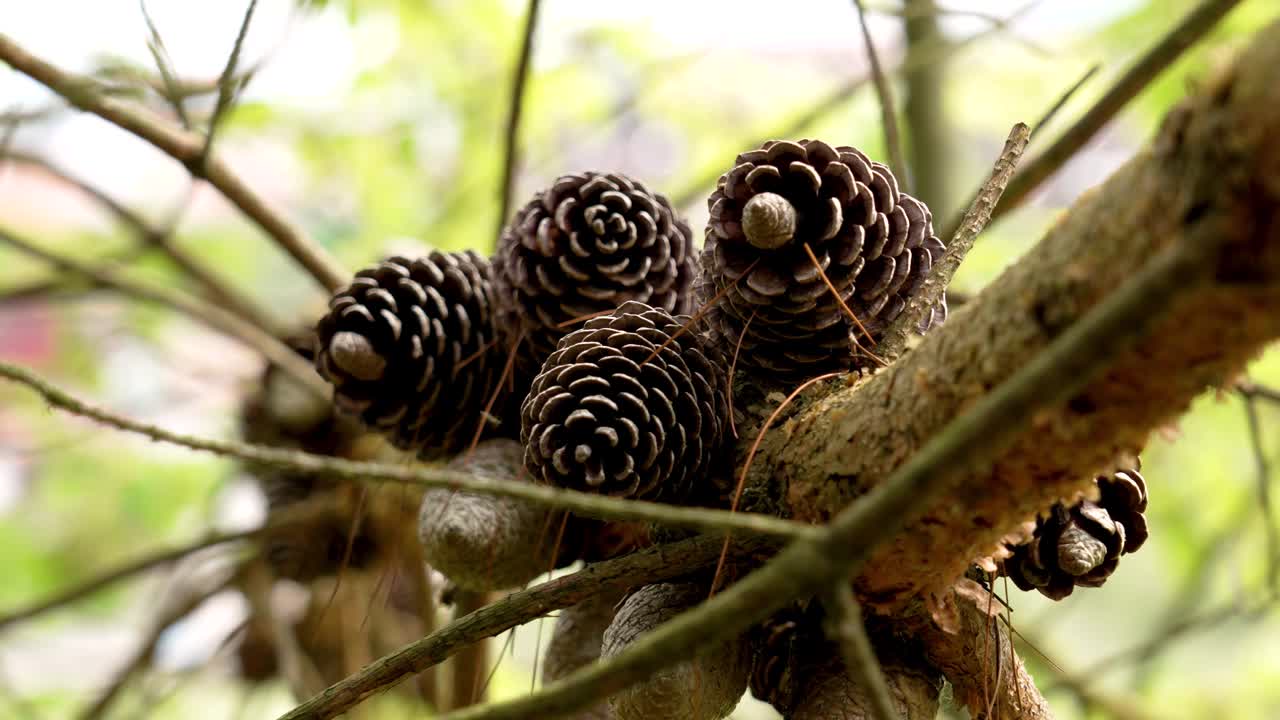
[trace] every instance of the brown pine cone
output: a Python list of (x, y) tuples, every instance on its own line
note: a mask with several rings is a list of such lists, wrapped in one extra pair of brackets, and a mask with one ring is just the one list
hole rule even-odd
[(1051, 599), (1060, 600), (1070, 595), (1076, 586), (1097, 587), (1102, 586), (1116, 568), (1121, 555), (1138, 551), (1149, 535), (1144, 513), (1148, 501), (1145, 480), (1137, 470), (1120, 470), (1111, 475), (1097, 477), (1100, 493), (1099, 501), (1084, 500), (1069, 508), (1059, 502), (1052, 508), (1048, 518), (1037, 518), (1034, 535), (1029, 541), (1012, 549), (1014, 554), (1004, 562), (1004, 573), (1022, 590), (1037, 590)]
[(682, 502), (690, 497), (696, 482), (708, 477), (717, 463), (724, 443), (727, 407), (724, 360), (693, 331), (679, 333), (691, 320), (639, 302), (627, 302), (610, 315), (596, 317), (563, 339), (534, 381), (521, 410), (525, 465), (537, 482), (622, 497)]
[[(713, 325), (727, 347), (741, 345), (739, 364), (792, 381), (824, 372), (870, 366), (874, 361), (869, 354), (889, 323), (897, 317), (944, 253), (944, 245), (933, 233), (930, 211), (922, 202), (900, 191), (890, 170), (851, 147), (832, 147), (818, 140), (765, 142), (759, 149), (739, 155), (734, 168), (722, 176), (709, 200), (710, 216), (701, 264), (698, 299), (705, 304), (714, 300)], [(923, 322), (922, 331), (945, 318), (946, 304), (942, 301)]]
[(620, 174), (587, 173), (562, 176), (518, 211), (503, 231), (494, 260), (494, 277), (499, 327), (508, 349), (521, 339), (517, 350), (517, 376), (532, 377), (560, 339), (578, 326), (575, 321), (589, 315), (613, 309), (627, 301), (640, 301), (675, 314), (689, 312), (692, 301), (691, 284), (696, 273), (691, 231), (662, 195), (652, 192), (640, 182)]
[(329, 313), (318, 323), (320, 350), (315, 363), (321, 375), (335, 387), (335, 403), (387, 437), (396, 447), (413, 451), (426, 460), (454, 453), (470, 441), (493, 391), (503, 355), (492, 342), (490, 273), (489, 262), (470, 251), (455, 253), (434, 252), (413, 261), (397, 256), (358, 273), (352, 284), (332, 297)]

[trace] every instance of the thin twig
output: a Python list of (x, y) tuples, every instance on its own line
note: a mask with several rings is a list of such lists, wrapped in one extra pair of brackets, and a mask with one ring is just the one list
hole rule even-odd
[(269, 521), (259, 528), (233, 532), (211, 533), (189, 543), (144, 554), (125, 564), (102, 573), (22, 608), (0, 615), (0, 630), (12, 625), (77, 602), (101, 591), (112, 585), (137, 575), (177, 561), (199, 551), (222, 544), (268, 536), (285, 528), (308, 523), (333, 511), (334, 507), (330, 500), (299, 503), (275, 513)]
[[(770, 121), (768, 127), (744, 136), (735, 143), (735, 147), (751, 147), (766, 139), (799, 137), (824, 116), (838, 108), (871, 80), (869, 73), (848, 80), (820, 99), (806, 111), (798, 115), (788, 115), (784, 121)], [(988, 28), (955, 42), (938, 40), (926, 49), (913, 54), (895, 68), (895, 72), (906, 74), (929, 64), (942, 61), (970, 45), (995, 34), (1005, 26), (1001, 25)], [(701, 171), (697, 177), (669, 196), (674, 207), (681, 208), (705, 197), (708, 188), (713, 187), (718, 177), (726, 171), (721, 161)], [(1010, 14), (1006, 25), (1031, 10), (1043, 0), (1031, 0)]]
[(0, 228), (0, 241), (63, 271), (76, 274), (100, 286), (114, 290), (128, 297), (170, 308), (236, 340), (265, 357), (270, 362), (285, 371), (305, 389), (327, 399), (330, 391), (309, 363), (276, 337), (217, 305), (203, 302), (165, 287), (147, 285), (128, 278), (109, 268), (91, 266), (73, 258), (50, 251), (18, 237), (4, 228)]
[(529, 74), (538, 14), (541, 0), (529, 0), (524, 23), (522, 41), (519, 58), (513, 74), (510, 92), (510, 103), (505, 127), (503, 172), (499, 195), (500, 202), (497, 223), (497, 229), (493, 236), (495, 242), (501, 234), (510, 211), (514, 189), (515, 170), (519, 159), (518, 137), (526, 85)]
[[(667, 545), (656, 546), (616, 559), (587, 565), (582, 570), (515, 593), (456, 620), (426, 637), (374, 662), (359, 673), (343, 680), (282, 716), (281, 720), (326, 720), (340, 715), (367, 698), (389, 688), (412, 674), (442, 662), (468, 645), (604, 593), (663, 581), (684, 575), (693, 570), (706, 568), (715, 562), (719, 552), (719, 539), (709, 537), (699, 537)], [(777, 542), (762, 538), (751, 538), (739, 542), (734, 552), (743, 556), (775, 549)]]
[(1033, 138), (1043, 130), (1068, 102), (1102, 67), (1101, 63), (1095, 63), (1079, 78), (1060, 95), (1057, 99), (1032, 126), (1031, 134)]
[(1267, 586), (1274, 592), (1280, 589), (1280, 538), (1273, 516), (1271, 493), (1271, 474), (1262, 438), (1255, 397), (1250, 395), (1244, 395), (1243, 400), (1251, 447), (1255, 463), (1258, 507), (1265, 534), (1267, 549)]
[(1238, 389), (1241, 394), (1250, 397), (1255, 397), (1266, 400), (1270, 402), (1280, 404), (1280, 390), (1249, 382), (1239, 384)]
[(427, 465), (405, 466), (373, 462), (360, 462), (272, 447), (188, 436), (117, 415), (85, 403), (42, 379), (27, 369), (0, 362), (0, 376), (23, 384), (35, 390), (51, 405), (110, 427), (196, 450), (308, 474), (324, 474), (339, 479), (360, 482), (397, 482), (432, 487), (445, 487), (477, 493), (514, 498), (601, 519), (647, 521), (673, 527), (684, 527), (720, 534), (735, 532), (770, 535), (790, 539), (812, 537), (818, 530), (812, 526), (767, 515), (668, 505), (645, 501), (627, 500), (529, 483), (480, 477), (444, 467)]
[(189, 116), (185, 109), (184, 97), (179, 91), (178, 82), (172, 65), (172, 61), (161, 35), (148, 10), (146, 0), (139, 0), (140, 9), (148, 32), (147, 45), (160, 75), (160, 81), (158, 88), (163, 96), (168, 100), (183, 127), (189, 131), (192, 127)]
[(895, 707), (891, 692), (866, 631), (861, 608), (854, 596), (849, 581), (842, 579), (835, 583), (831, 591), (827, 594), (824, 606), (827, 612), (828, 635), (838, 642), (847, 672), (854, 683), (864, 688), (871, 700), (872, 708), (871, 720), (895, 720), (901, 716)]
[(243, 45), (257, 5), (257, 0), (250, 0), (244, 15), (233, 47), (218, 81), (218, 95), (215, 107), (209, 122), (204, 145), (198, 164), (202, 168), (206, 166), (213, 146), (216, 134), (225, 115), (237, 94), (242, 91), (250, 76), (237, 78), (236, 74)]
[(882, 356), (890, 362), (904, 352), (924, 317), (944, 297), (947, 287), (977, 238), (989, 221), (993, 210), (998, 204), (1030, 137), (1030, 129), (1025, 123), (1017, 123), (1013, 127), (988, 179), (982, 185), (968, 207), (958, 228), (948, 243), (945, 255), (932, 269), (922, 288), (909, 301), (906, 308), (887, 328), (878, 347)]
[(10, 160), (36, 168), (84, 193), (101, 205), (134, 233), (144, 246), (155, 249), (164, 254), (176, 268), (200, 285), (209, 297), (269, 334), (279, 334), (276, 326), (247, 296), (222, 281), (215, 273), (204, 266), (193, 256), (171, 241), (171, 231), (158, 227), (118, 201), (106, 191), (64, 170), (42, 157), (20, 152), (11, 152), (0, 156), (0, 161)]
[(67, 72), (29, 53), (5, 34), (0, 33), (0, 58), (16, 70), (49, 88), (73, 106), (96, 115), (147, 141), (183, 164), (193, 175), (209, 182), (255, 223), (324, 287), (331, 292), (343, 287), (350, 276), (345, 269), (321, 247), (252, 189), (215, 154), (201, 164), (206, 140), (200, 135), (176, 127), (136, 103), (104, 94), (99, 83), (88, 77)]
[(270, 599), (275, 578), (262, 557), (249, 560), (242, 572), (241, 588), (250, 606), (254, 621), (263, 623), (268, 629), (269, 645), (277, 660), (280, 672), (297, 701), (309, 697), (323, 688), (325, 684), (316, 668), (301, 647), (291, 625), (275, 613)]
[(993, 211), (993, 219), (999, 218), (1025, 201), (1027, 197), (1069, 160), (1133, 98), (1194, 44), (1211, 30), (1241, 0), (1205, 0), (1123, 73), (1099, 100), (1052, 144), (1024, 166), (1009, 185), (1004, 202)]
[(865, 46), (873, 83), (879, 102), (884, 137), (892, 171), (906, 191), (911, 192), (913, 187), (903, 151), (896, 116), (896, 108), (890, 86), (880, 62), (867, 22), (865, 9), (861, 0), (852, 0), (857, 11), (859, 23)]
[(136, 674), (144, 670), (151, 661), (161, 637), (166, 629), (192, 612), (206, 600), (230, 586), (232, 580), (228, 578), (204, 590), (191, 593), (179, 601), (174, 602), (160, 611), (138, 650), (130, 657), (111, 683), (85, 708), (79, 716), (81, 720), (98, 720), (106, 716), (107, 710), (124, 688)]
[(1055, 406), (1074, 394), (1129, 346), (1147, 333), (1173, 298), (1209, 281), (1213, 257), (1224, 241), (1217, 223), (1202, 223), (1184, 240), (1159, 253), (1128, 281), (1056, 337), (1047, 348), (946, 426), (887, 479), (838, 514), (816, 537), (793, 542), (764, 566), (712, 598), (647, 633), (617, 655), (543, 687), (540, 692), (507, 702), (445, 715), (441, 720), (498, 720), (552, 716), (582, 709), (645, 679), (662, 668), (747, 629), (795, 599), (806, 597), (858, 571), (879, 543), (892, 537), (939, 499), (954, 478), (984, 468), (1033, 427), (1032, 418), (1045, 408)]

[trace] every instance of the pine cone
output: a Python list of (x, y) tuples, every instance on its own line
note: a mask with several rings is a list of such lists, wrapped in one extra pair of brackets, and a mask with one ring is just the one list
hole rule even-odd
[(453, 453), (469, 442), (493, 390), (501, 352), (492, 346), (490, 270), (488, 262), (471, 251), (457, 253), (434, 252), (415, 261), (396, 256), (358, 273), (350, 286), (332, 297), (329, 313), (317, 324), (321, 350), (316, 361), (317, 369), (335, 387), (335, 403), (384, 435), (397, 447), (417, 452), (425, 460)]
[(1047, 519), (1037, 518), (1035, 531), (1031, 540), (1013, 549), (1013, 554), (1004, 564), (1004, 571), (1022, 591), (1035, 589), (1051, 599), (1060, 600), (1070, 595), (1076, 586), (1100, 587), (1118, 566), (1120, 555), (1137, 551), (1149, 536), (1144, 513), (1148, 501), (1145, 480), (1137, 470), (1120, 470), (1111, 475), (1097, 477), (1100, 493), (1099, 501), (1084, 500), (1069, 508), (1059, 502), (1052, 508)]
[(723, 359), (694, 332), (678, 333), (691, 319), (637, 302), (627, 302), (612, 314), (589, 319), (584, 327), (566, 336), (544, 365), (522, 407), (522, 441), (526, 448), (525, 466), (538, 482), (617, 496), (682, 502), (690, 496), (694, 482), (710, 475), (722, 448), (727, 405)]
[(675, 314), (691, 310), (691, 287), (695, 272), (691, 231), (662, 195), (653, 193), (640, 182), (622, 175), (589, 172), (563, 176), (521, 208), (503, 231), (494, 260), (496, 301), (500, 312), (499, 325), (508, 349), (517, 344), (517, 376), (531, 377), (554, 350), (559, 339), (574, 329), (576, 319), (612, 309), (627, 301), (641, 301)]
[[(739, 155), (734, 168), (722, 176), (708, 202), (710, 210), (699, 285), (700, 302), (714, 302), (713, 322), (726, 347), (740, 346), (739, 364), (789, 380), (805, 378), (828, 371), (868, 366), (872, 361), (868, 353), (943, 255), (945, 246), (933, 233), (930, 211), (922, 202), (900, 191), (890, 170), (851, 147), (833, 147), (815, 140), (765, 142), (759, 149)], [(922, 323), (922, 332), (945, 317), (945, 302), (941, 302)]]

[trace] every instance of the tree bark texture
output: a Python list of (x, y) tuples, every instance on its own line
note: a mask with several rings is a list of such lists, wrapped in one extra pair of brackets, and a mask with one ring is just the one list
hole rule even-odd
[(760, 494), (780, 492), (794, 518), (820, 524), (884, 479), (952, 419), (1027, 362), (1161, 250), (1176, 243), (1213, 245), (1207, 281), (1188, 288), (1174, 305), (1162, 309), (1156, 329), (1135, 346), (1117, 351), (1113, 365), (1071, 400), (1037, 418), (1033, 428), (989, 470), (959, 478), (945, 500), (877, 552), (858, 578), (859, 595), (869, 606), (888, 611), (923, 592), (938, 597), (972, 564), (1000, 556), (1003, 540), (1037, 512), (1087, 490), (1094, 475), (1141, 449), (1151, 431), (1173, 421), (1203, 390), (1228, 383), (1280, 330), (1280, 114), (1280, 25), (1265, 29), (1241, 59), (1170, 113), (1153, 142), (1103, 184), (1085, 194), (1030, 252), (896, 364), (860, 382), (828, 382), (826, 392), (766, 437), (747, 478)]

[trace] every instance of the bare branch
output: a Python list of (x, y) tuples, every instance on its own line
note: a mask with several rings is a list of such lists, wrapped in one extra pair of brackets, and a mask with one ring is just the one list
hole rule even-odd
[(193, 175), (206, 180), (223, 194), (329, 291), (336, 291), (346, 283), (349, 275), (332, 257), (247, 185), (215, 154), (201, 164), (206, 144), (202, 136), (176, 128), (145, 108), (129, 101), (105, 95), (98, 83), (91, 78), (66, 72), (29, 53), (6, 35), (0, 32), (0, 58), (15, 69), (49, 88), (77, 108), (94, 114), (149, 142), (184, 165)]
[(209, 598), (230, 586), (232, 580), (228, 578), (204, 590), (190, 590), (180, 599), (171, 603), (159, 612), (138, 650), (127, 661), (116, 677), (80, 715), (81, 720), (97, 720), (106, 716), (107, 710), (124, 688), (136, 674), (144, 670), (150, 663), (161, 637), (166, 629), (193, 611)]
[(38, 168), (53, 177), (74, 187), (96, 201), (135, 233), (144, 246), (160, 251), (181, 271), (200, 285), (210, 299), (219, 303), (268, 334), (278, 335), (278, 329), (252, 301), (242, 293), (225, 283), (189, 253), (171, 241), (170, 230), (157, 227), (131, 209), (125, 206), (104, 190), (58, 167), (42, 157), (20, 152), (12, 152), (0, 155), (0, 161), (10, 160)]
[(321, 474), (358, 482), (396, 482), (432, 487), (445, 487), (479, 493), (521, 499), (532, 503), (565, 509), (584, 516), (607, 519), (647, 521), (670, 527), (683, 527), (721, 534), (734, 533), (763, 534), (786, 538), (814, 537), (818, 530), (809, 526), (771, 516), (622, 499), (524, 482), (485, 478), (439, 466), (423, 465), (408, 467), (403, 465), (352, 461), (339, 458), (265, 446), (187, 436), (116, 415), (83, 402), (18, 366), (0, 362), (0, 376), (33, 388), (51, 405), (110, 427), (196, 450), (308, 474)]
[(1010, 184), (1003, 204), (995, 209), (992, 219), (997, 219), (1016, 207), (1072, 157), (1134, 97), (1193, 45), (1210, 31), (1241, 0), (1204, 0), (1128, 69), (1121, 76), (1094, 105), (1050, 146), (1024, 166)]
[(242, 572), (242, 588), (251, 608), (254, 621), (267, 625), (270, 646), (277, 659), (281, 672), (296, 700), (309, 697), (324, 687), (324, 683), (314, 665), (300, 646), (291, 626), (277, 616), (271, 603), (271, 591), (274, 584), (273, 574), (261, 557), (248, 561)]
[(198, 164), (203, 168), (207, 165), (217, 132), (224, 117), (236, 96), (248, 81), (249, 75), (237, 77), (237, 69), (243, 45), (257, 5), (257, 0), (250, 0), (244, 15), (233, 47), (218, 81), (218, 95), (215, 108), (209, 122), (204, 145)]
[(1266, 538), (1267, 552), (1267, 586), (1273, 592), (1280, 589), (1280, 539), (1273, 515), (1271, 495), (1271, 473), (1262, 439), (1255, 397), (1251, 395), (1244, 395), (1243, 400), (1251, 447), (1255, 463), (1258, 507)]
[[(823, 97), (809, 109), (797, 116), (789, 116), (785, 122), (773, 123), (767, 128), (743, 137), (736, 143), (738, 147), (750, 147), (768, 139), (797, 137), (824, 116), (839, 107), (870, 81), (870, 73), (850, 79)], [(894, 70), (905, 74), (952, 56), (968, 46), (993, 35), (1004, 27), (1000, 25), (991, 27), (955, 42), (936, 40), (907, 58)], [(725, 170), (721, 162), (709, 167), (681, 189), (669, 195), (675, 207), (685, 207), (704, 196)], [(1032, 0), (1010, 15), (1006, 23), (1030, 10), (1043, 0)]]
[(499, 189), (499, 210), (494, 241), (499, 237), (508, 219), (514, 191), (515, 170), (519, 159), (518, 137), (526, 85), (529, 74), (538, 14), (541, 0), (529, 0), (524, 25), (520, 55), (512, 77), (509, 108), (505, 128), (503, 171), (501, 185)]
[(917, 335), (917, 329), (927, 313), (944, 297), (951, 280), (991, 217), (992, 212), (999, 202), (1030, 137), (1030, 129), (1024, 123), (1017, 123), (1012, 129), (987, 181), (983, 184), (969, 205), (962, 222), (948, 244), (945, 256), (932, 271), (921, 289), (912, 298), (905, 309), (885, 332), (877, 348), (884, 357), (891, 361), (903, 352)]
[(300, 503), (274, 514), (270, 521), (258, 528), (236, 532), (212, 533), (186, 544), (144, 554), (121, 566), (112, 569), (22, 608), (0, 615), (0, 630), (12, 625), (77, 602), (114, 584), (139, 574), (172, 563), (204, 549), (228, 543), (265, 537), (286, 528), (308, 523), (333, 512), (334, 506), (330, 500)]
[(903, 153), (896, 115), (896, 109), (891, 88), (881, 65), (867, 22), (865, 9), (861, 0), (852, 0), (857, 12), (861, 31), (865, 46), (873, 83), (878, 97), (881, 114), (882, 127), (891, 168), (894, 174), (910, 193), (912, 186), (910, 172)]
[[(376, 661), (356, 675), (345, 679), (282, 716), (280, 720), (324, 720), (338, 716), (369, 697), (385, 690), (412, 674), (437, 664), (469, 645), (557, 610), (571, 606), (599, 595), (671, 579), (714, 565), (720, 554), (720, 539), (711, 537), (700, 537), (672, 544), (657, 546), (613, 560), (588, 565), (579, 571), (518, 592), (469, 614), (392, 654)], [(739, 540), (732, 551), (739, 558), (776, 548), (776, 542), (758, 537)]]
[(824, 601), (829, 626), (828, 635), (838, 642), (846, 669), (852, 681), (864, 688), (870, 698), (874, 716), (869, 720), (894, 720), (899, 717), (890, 689), (866, 630), (860, 605), (854, 597), (849, 582), (842, 580), (836, 582)]
[(326, 399), (331, 391), (315, 372), (311, 365), (276, 337), (264, 332), (252, 324), (216, 305), (203, 303), (188, 296), (163, 287), (146, 285), (123, 276), (111, 269), (91, 266), (69, 257), (57, 254), (18, 237), (4, 228), (0, 228), (0, 243), (6, 243), (29, 255), (48, 263), (65, 272), (73, 273), (101, 286), (112, 289), (126, 296), (172, 309), (236, 340), (255, 351), (286, 372), (304, 388)]
[(1085, 73), (1063, 92), (1058, 98), (1042, 115), (1032, 127), (1031, 133), (1033, 137), (1044, 129), (1077, 92), (1102, 68), (1101, 63), (1095, 63), (1087, 69)]
[(183, 128), (191, 131), (192, 125), (185, 107), (184, 98), (178, 87), (178, 83), (171, 59), (162, 37), (150, 14), (145, 0), (139, 0), (140, 9), (148, 31), (147, 46), (153, 58), (160, 76), (159, 90), (173, 108)]

